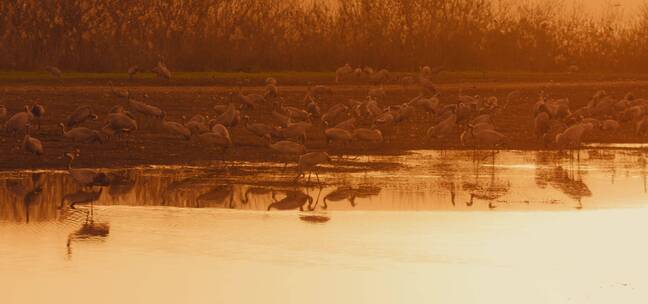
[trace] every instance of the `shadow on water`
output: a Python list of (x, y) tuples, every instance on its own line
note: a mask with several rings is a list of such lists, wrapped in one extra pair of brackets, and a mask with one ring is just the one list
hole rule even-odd
[[(82, 239), (84, 235), (93, 233), (92, 205), (163, 206), (186, 208), (215, 208), (266, 211), (271, 210), (298, 210), (306, 212), (328, 212), (334, 210), (519, 210), (566, 210), (641, 206), (646, 197), (646, 161), (643, 153), (632, 151), (592, 151), (584, 153), (579, 161), (556, 152), (529, 152), (503, 151), (498, 153), (463, 151), (417, 151), (407, 156), (385, 157), (379, 161), (400, 163), (404, 165), (394, 170), (356, 173), (337, 173), (322, 176), (325, 183), (321, 185), (292, 183), (287, 176), (269, 174), (254, 176), (225, 175), (222, 171), (205, 168), (184, 168), (105, 170), (111, 184), (105, 187), (79, 188), (65, 171), (39, 172), (0, 172), (0, 221), (27, 223), (50, 221), (65, 221), (81, 210), (87, 210), (90, 215), (85, 215), (84, 224), (71, 240)], [(307, 222), (322, 223), (327, 221), (329, 215), (301, 214), (300, 219)]]

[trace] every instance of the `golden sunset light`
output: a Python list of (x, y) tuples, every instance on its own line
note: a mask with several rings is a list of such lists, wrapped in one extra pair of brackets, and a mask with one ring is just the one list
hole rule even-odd
[(76, 303), (279, 303), (485, 303), (648, 304), (648, 247), (642, 239), (648, 223), (648, 2), (643, 0), (71, 0), (61, 1), (7, 0), (0, 2), (0, 304)]

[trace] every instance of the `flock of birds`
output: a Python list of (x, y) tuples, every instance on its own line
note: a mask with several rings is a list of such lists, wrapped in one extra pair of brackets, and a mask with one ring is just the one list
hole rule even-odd
[[(230, 132), (233, 128), (240, 127), (261, 140), (267, 148), (285, 157), (284, 169), (290, 159), (297, 159), (298, 179), (308, 173), (309, 180), (313, 171), (318, 179), (317, 166), (331, 161), (330, 155), (324, 151), (309, 152), (306, 145), (311, 128), (320, 128), (329, 148), (359, 144), (366, 148), (372, 144), (383, 144), (391, 139), (384, 136), (384, 130), (397, 128), (402, 122), (419, 118), (431, 125), (426, 132), (428, 140), (456, 140), (467, 147), (497, 150), (506, 144), (508, 138), (496, 128), (495, 118), (521, 93), (513, 90), (501, 104), (497, 97), (467, 96), (460, 91), (455, 102), (443, 103), (431, 78), (442, 68), (421, 67), (419, 73), (413, 76), (418, 87), (418, 95), (402, 104), (381, 106), (388, 95), (383, 83), (392, 77), (387, 70), (374, 71), (370, 68), (353, 68), (348, 64), (336, 70), (336, 81), (341, 81), (348, 76), (363, 72), (376, 82), (363, 99), (351, 99), (328, 106), (325, 111), (321, 105), (322, 98), (333, 95), (333, 88), (323, 85), (309, 85), (300, 106), (286, 105), (274, 78), (267, 78), (262, 93), (243, 94), (241, 86), (228, 94), (229, 102), (216, 104), (209, 120), (209, 115), (197, 114), (183, 122), (169, 121), (165, 110), (134, 98), (129, 90), (114, 87), (109, 82), (111, 95), (126, 102), (115, 106), (106, 115), (101, 128), (97, 130), (82, 126), (86, 121), (100, 119), (90, 106), (81, 106), (68, 115), (67, 120), (59, 124), (62, 136), (74, 142), (103, 142), (135, 132), (144, 121), (154, 123), (160, 130), (179, 139), (197, 141), (202, 147), (220, 149), (224, 159), (226, 151), (234, 146)], [(535, 120), (535, 134), (545, 144), (564, 149), (578, 149), (585, 134), (595, 129), (613, 131), (620, 128), (619, 120), (636, 123), (636, 133), (644, 135), (648, 132), (648, 100), (636, 98), (630, 93), (623, 100), (615, 100), (602, 90), (594, 95), (588, 105), (572, 110), (568, 99), (552, 99), (542, 93), (533, 109)], [(5, 132), (13, 137), (23, 133), (22, 150), (40, 156), (46, 153), (42, 142), (31, 133), (34, 128), (40, 129), (46, 110), (43, 105), (33, 104), (10, 116), (4, 106), (0, 105), (0, 122), (4, 121)], [(251, 122), (249, 114), (261, 109), (274, 123)], [(151, 71), (169, 80), (172, 72), (160, 61)], [(79, 152), (65, 154), (70, 158), (69, 173), (75, 177), (72, 161)], [(47, 67), (49, 73), (60, 78), (62, 73), (57, 67)], [(128, 72), (130, 78), (138, 71), (139, 67), (131, 67)], [(96, 175), (88, 179), (101, 183), (101, 177)], [(83, 173), (91, 176), (92, 169)]]
[(542, 91), (533, 108), (534, 118), (534, 129), (535, 135), (547, 148), (552, 146), (563, 149), (579, 149), (585, 136), (589, 133), (598, 132), (617, 132), (622, 126), (621, 122), (633, 128), (637, 136), (644, 138), (648, 133), (648, 99), (636, 98), (633, 93), (628, 93), (621, 99), (616, 99), (602, 90), (595, 93), (587, 104), (579, 108), (571, 109), (569, 99), (556, 99), (548, 98)]

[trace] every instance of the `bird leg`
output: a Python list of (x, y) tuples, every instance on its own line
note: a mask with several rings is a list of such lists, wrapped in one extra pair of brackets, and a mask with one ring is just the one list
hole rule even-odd
[(296, 183), (298, 180), (304, 173), (300, 171), (296, 177), (295, 176), (294, 182)]
[(227, 169), (226, 156), (226, 148), (223, 148), (222, 151), (221, 156), (222, 154), (222, 162), (226, 169)]

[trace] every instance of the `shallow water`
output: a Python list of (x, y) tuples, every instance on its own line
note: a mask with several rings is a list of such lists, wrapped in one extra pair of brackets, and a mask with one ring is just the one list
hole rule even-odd
[[(647, 215), (646, 160), (641, 150), (592, 150), (580, 152), (580, 157), (569, 158), (554, 152), (501, 152), (496, 154), (453, 151), (440, 152), (416, 151), (404, 156), (359, 158), (355, 162), (378, 161), (402, 163), (400, 170), (319, 174), (323, 185), (302, 182), (297, 186), (291, 181), (295, 174), (291, 168), (279, 175), (280, 167), (265, 167), (254, 175), (236, 173), (238, 169), (164, 167), (106, 171), (114, 182), (108, 187), (80, 190), (65, 172), (9, 172), (0, 174), (0, 299), (4, 303), (81, 302), (120, 303), (306, 302), (311, 303), (364, 302), (388, 303), (419, 302), (464, 303), (644, 303), (648, 297), (648, 249), (642, 239), (648, 229)], [(256, 164), (237, 164), (238, 168), (255, 171)], [(296, 202), (281, 199), (288, 197), (303, 197)]]

